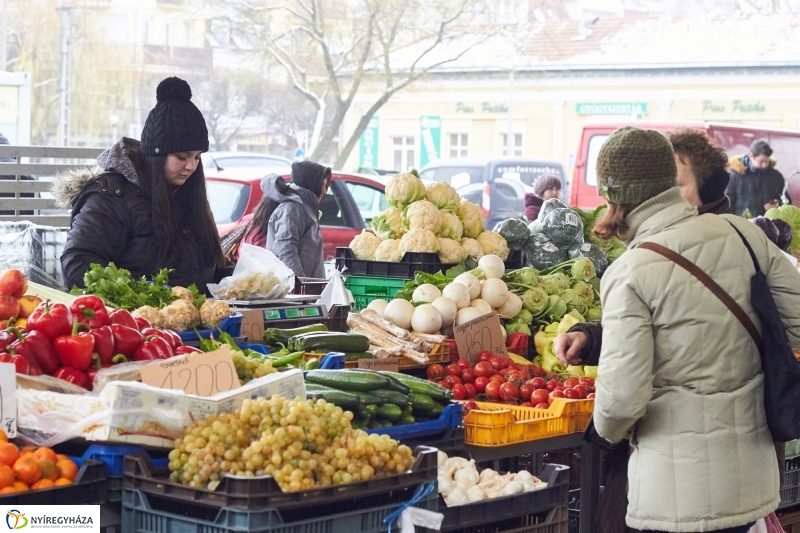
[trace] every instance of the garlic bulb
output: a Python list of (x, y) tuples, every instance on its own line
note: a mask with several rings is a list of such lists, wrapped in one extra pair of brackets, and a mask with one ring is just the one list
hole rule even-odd
[(479, 477), (481, 482), (499, 477), (499, 474), (494, 470), (487, 468), (480, 472), (480, 476)]
[(470, 485), (476, 485), (479, 480), (479, 475), (474, 465), (474, 461), (472, 461), (470, 465), (467, 467), (459, 469), (455, 474), (454, 478), (456, 482), (462, 479), (466, 479), (470, 481)]
[(449, 478), (440, 476), (437, 480), (438, 488), (438, 492), (442, 494), (447, 497), (454, 487), (454, 483)]
[(446, 453), (438, 450), (437, 454), (437, 458), (438, 462), (437, 466), (440, 467), (447, 461), (448, 457)]
[(511, 495), (521, 493), (524, 491), (524, 486), (518, 481), (513, 481), (505, 485), (503, 489), (503, 495)]
[(478, 486), (473, 486), (468, 490), (466, 495), (467, 497), (467, 501), (471, 502), (480, 501), (486, 499), (486, 495), (483, 490)]
[(448, 505), (463, 503), (466, 499), (466, 490), (461, 486), (456, 486), (449, 494), (445, 500)]

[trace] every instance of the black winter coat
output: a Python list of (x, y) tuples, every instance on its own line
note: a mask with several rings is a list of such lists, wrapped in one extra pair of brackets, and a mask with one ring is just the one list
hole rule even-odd
[(204, 253), (191, 223), (193, 215), (189, 207), (178, 202), (181, 234), (185, 237), (184, 245), (162, 254), (157, 245), (152, 219), (152, 205), (149, 193), (140, 186), (130, 161), (120, 161), (121, 156), (134, 157), (139, 143), (124, 138), (120, 143), (99, 158), (98, 163), (104, 172), (98, 175), (73, 173), (68, 184), (63, 177), (59, 186), (53, 189), (57, 199), (63, 205), (71, 204), (72, 210), (71, 226), (61, 260), (66, 286), (84, 286), (83, 278), (92, 263), (99, 263), (105, 266), (112, 261), (117, 267), (128, 269), (134, 277), (152, 277), (162, 268), (174, 269), (169, 276), (169, 285), (185, 287), (193, 283), (202, 291), (207, 293), (207, 284), (218, 282), (227, 272), (217, 269), (211, 257)]
[(743, 216), (747, 209), (752, 217), (763, 216), (766, 211), (764, 206), (776, 199), (781, 203), (785, 187), (785, 182), (783, 176), (775, 167), (778, 162), (771, 158), (769, 167), (762, 172), (754, 173), (748, 167), (744, 156), (740, 156), (731, 159), (729, 163), (731, 170), (730, 174), (731, 178), (726, 193), (730, 200), (735, 215)]

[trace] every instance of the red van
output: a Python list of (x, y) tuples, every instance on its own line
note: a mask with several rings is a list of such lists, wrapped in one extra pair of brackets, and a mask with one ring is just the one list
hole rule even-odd
[(708, 135), (722, 146), (730, 157), (746, 154), (752, 142), (757, 139), (767, 139), (774, 151), (773, 156), (778, 162), (777, 167), (787, 181), (789, 194), (794, 199), (800, 198), (800, 131), (776, 129), (729, 123), (699, 122), (653, 122), (637, 121), (625, 123), (606, 123), (588, 124), (584, 126), (577, 154), (570, 190), (570, 205), (585, 209), (592, 209), (606, 202), (597, 194), (596, 183), (596, 162), (599, 151), (604, 142), (616, 129), (626, 126), (632, 126), (660, 131), (667, 131), (680, 127), (688, 127), (706, 131)]

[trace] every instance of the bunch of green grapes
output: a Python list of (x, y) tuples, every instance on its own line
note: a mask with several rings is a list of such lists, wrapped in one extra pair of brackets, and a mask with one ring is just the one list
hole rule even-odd
[(322, 400), (287, 400), (278, 396), (267, 399), (245, 400), (241, 409), (233, 413), (211, 417), (194, 425), (183, 438), (175, 440), (175, 448), (170, 454), (171, 481), (198, 487), (214, 486), (224, 474), (247, 476), (272, 475), (284, 491), (297, 491), (319, 486), (354, 482), (404, 472), (412, 466), (414, 459), (410, 449), (383, 435), (369, 435), (350, 426), (353, 414)]
[(233, 351), (231, 352), (234, 365), (237, 371), (237, 375), (242, 382), (246, 383), (254, 379), (259, 378), (277, 371), (272, 365), (272, 360), (265, 358), (261, 358), (249, 357), (240, 351)]

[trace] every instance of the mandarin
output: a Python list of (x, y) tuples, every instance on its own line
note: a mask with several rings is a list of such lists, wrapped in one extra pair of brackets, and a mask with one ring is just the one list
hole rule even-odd
[(12, 467), (18, 479), (23, 482), (29, 485), (39, 480), (42, 475), (42, 469), (38, 461), (30, 454), (19, 457)]
[(12, 466), (20, 456), (20, 451), (15, 444), (6, 442), (2, 442), (0, 445), (0, 464)]
[(56, 463), (59, 473), (59, 477), (68, 479), (73, 482), (78, 472), (78, 466), (71, 460), (67, 459), (68, 460), (61, 460)]
[(47, 479), (51, 481), (54, 481), (60, 477), (60, 473), (59, 469), (55, 463), (49, 460), (40, 460), (39, 465), (42, 470), (42, 479)]
[(35, 490), (53, 487), (54, 485), (54, 481), (49, 479), (41, 479), (35, 483), (31, 486), (31, 490)]
[(58, 478), (54, 483), (55, 486), (59, 486), (70, 485), (73, 483), (68, 479), (64, 478)]
[(50, 448), (43, 447), (36, 449), (33, 453), (34, 457), (39, 461), (47, 460), (54, 463), (58, 461), (56, 453)]
[(0, 466), (0, 488), (4, 488), (13, 486), (14, 482), (16, 481), (16, 477), (12, 468), (4, 464)]

